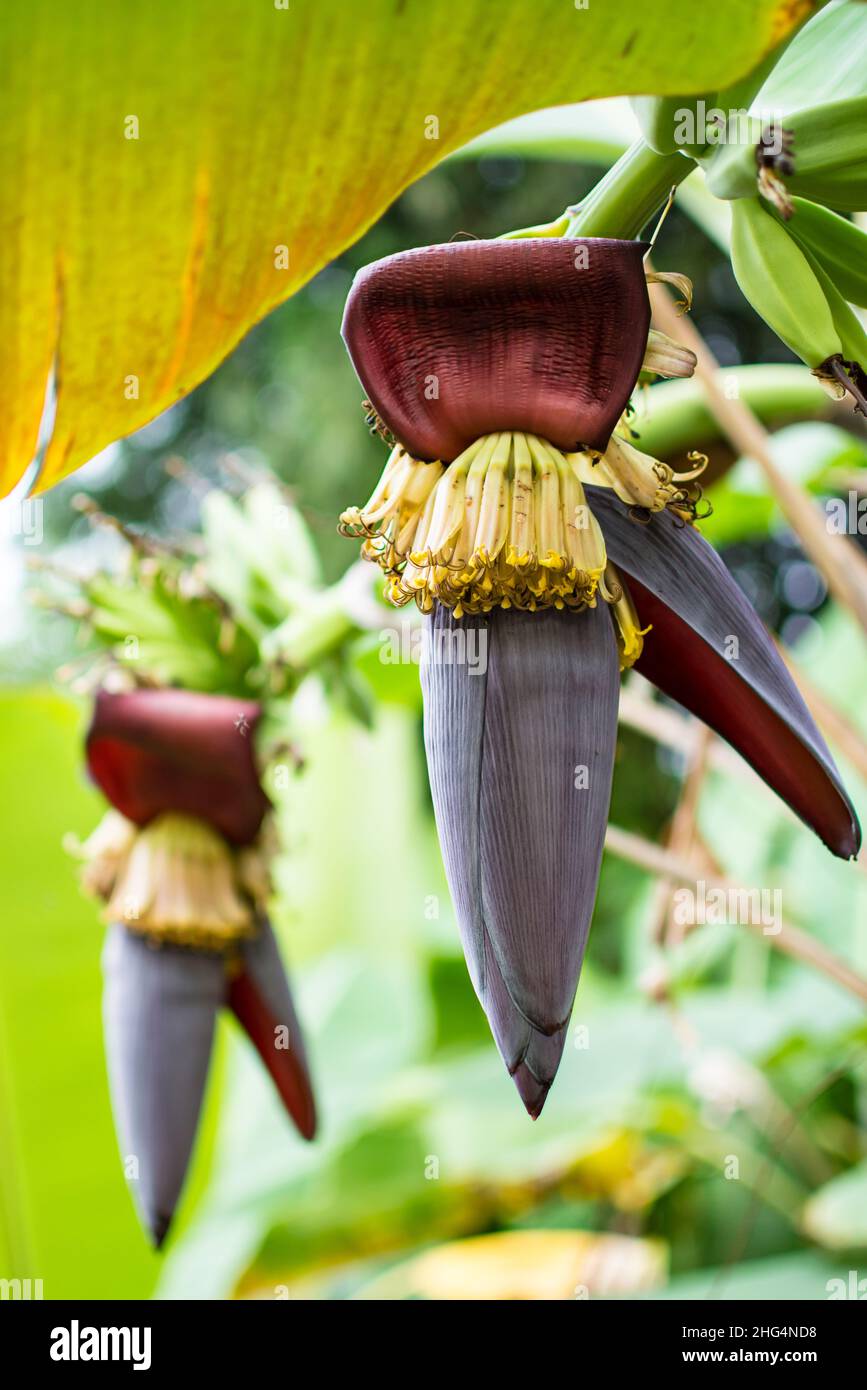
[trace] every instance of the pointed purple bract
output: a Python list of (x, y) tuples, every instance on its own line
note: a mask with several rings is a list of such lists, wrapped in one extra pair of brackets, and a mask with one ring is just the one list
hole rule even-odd
[[(507, 1066), (531, 1115), (538, 1115), (560, 1060), (593, 908), (609, 804), (619, 689), (618, 659), (611, 620), (603, 606), (577, 614), (552, 610), (532, 615), (498, 608), (485, 618), (456, 619), (439, 605), (428, 621), (422, 675), (425, 704), (425, 738), (430, 779), (442, 851), (471, 977)], [(466, 660), (469, 631), (480, 644), (477, 663)]]
[(143, 1221), (158, 1248), (165, 1238), (181, 1191), (194, 1143), (209, 1066), (216, 1015), (226, 996), (225, 962), (221, 955), (171, 946), (156, 947), (119, 924), (109, 929), (103, 954), (105, 1039), (113, 1110), (124, 1166)]

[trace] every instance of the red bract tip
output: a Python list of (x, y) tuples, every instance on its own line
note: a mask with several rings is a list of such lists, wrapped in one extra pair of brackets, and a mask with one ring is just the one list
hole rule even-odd
[(241, 971), (230, 981), (228, 1000), (230, 1006), (264, 1061), (285, 1107), (303, 1138), (313, 1140), (317, 1124), (315, 1102), (301, 1030), (297, 1019), (288, 981), (270, 923), (262, 918), (258, 935), (242, 944), (240, 952)]
[(646, 243), (607, 239), (538, 238), (513, 241), (467, 241), (411, 250), (377, 262), (358, 273), (347, 302), (341, 331), (356, 370), (376, 413), (410, 454), (419, 459), (451, 461), (480, 436), (503, 430), (537, 434), (567, 452), (586, 446), (603, 451), (637, 381), (647, 341), (650, 313), (643, 263)]
[(177, 812), (202, 818), (233, 844), (246, 844), (255, 839), (270, 803), (260, 785), (252, 739), (262, 710), (255, 702), (176, 689), (155, 689), (116, 694), (99, 692), (85, 746), (90, 774), (113, 806), (136, 825), (144, 825), (163, 812)]

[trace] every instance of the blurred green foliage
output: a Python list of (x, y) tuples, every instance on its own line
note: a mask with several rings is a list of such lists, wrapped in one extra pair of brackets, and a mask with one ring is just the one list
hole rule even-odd
[[(785, 958), (741, 927), (701, 927), (664, 956), (649, 938), (653, 886), (642, 872), (606, 855), (591, 940), (563, 1066), (541, 1120), (530, 1124), (497, 1055), (465, 972), (437, 846), (424, 772), (417, 673), (411, 664), (385, 665), (374, 632), (352, 646), (352, 680), (371, 727), (321, 670), (274, 712), (303, 752), (306, 767), (284, 789), (271, 785), (283, 838), (275, 915), (307, 1030), (323, 1115), (322, 1136), (309, 1148), (296, 1140), (248, 1046), (226, 1021), (182, 1221), (162, 1262), (148, 1253), (125, 1191), (109, 1115), (99, 1030), (99, 925), (60, 846), (64, 832), (88, 833), (100, 811), (80, 772), (80, 711), (66, 694), (10, 688), (3, 701), (4, 914), (0, 928), (0, 1179), (4, 1273), (44, 1278), (46, 1297), (169, 1297), (400, 1296), (428, 1288), (416, 1255), (449, 1240), (493, 1232), (586, 1232), (654, 1243), (652, 1296), (823, 1298), (862, 1261), (867, 1038), (858, 1005), (836, 985)], [(488, 157), (445, 166), (410, 190), (362, 242), (258, 328), (198, 392), (45, 499), (46, 551), (73, 568), (111, 569), (118, 549), (69, 506), (79, 489), (128, 522), (170, 537), (203, 524), (221, 561), (208, 563), (207, 583), (243, 615), (249, 643), (279, 619), (285, 555), (263, 527), (258, 584), (240, 589), (238, 519), (216, 480), (250, 501), (249, 471), (271, 467), (290, 488), (317, 542), (307, 579), (337, 580), (355, 554), (333, 531), (339, 509), (366, 496), (385, 456), (364, 431), (359, 388), (336, 335), (353, 269), (406, 245), (532, 223), (574, 201), (596, 178), (591, 167)], [(866, 735), (864, 644), (836, 611), (748, 465), (736, 464), (710, 492), (716, 512), (708, 528), (765, 616), (792, 641), (809, 672)], [(833, 859), (754, 784), (716, 771), (706, 781), (699, 824), (722, 870), (741, 881), (783, 888), (786, 917), (867, 969), (867, 879)], [(725, 365), (790, 359), (737, 293), (726, 258), (675, 212), (655, 256), (659, 265), (684, 270), (696, 280), (696, 321)], [(618, 747), (611, 820), (655, 840), (662, 836), (681, 789), (683, 757), (625, 729)], [(864, 464), (863, 444), (823, 422), (793, 425), (775, 437), (782, 465), (817, 493), (839, 490), (839, 477)], [(77, 649), (67, 620), (38, 613), (9, 650), (8, 679), (45, 679)], [(206, 624), (168, 654), (205, 672), (217, 633)], [(136, 623), (101, 577), (103, 634), (121, 637)], [(659, 1003), (651, 985), (663, 963), (671, 983), (671, 1000)], [(865, 809), (865, 786), (845, 767), (857, 805)], [(245, 681), (254, 648), (241, 646), (237, 674)]]

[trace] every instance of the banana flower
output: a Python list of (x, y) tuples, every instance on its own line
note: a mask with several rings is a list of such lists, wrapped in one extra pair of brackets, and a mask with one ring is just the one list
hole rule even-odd
[(307, 1140), (316, 1132), (315, 1105), (302, 1036), (274, 935), (267, 917), (270, 804), (261, 786), (252, 745), (261, 710), (253, 701), (165, 688), (98, 694), (85, 748), (89, 772), (112, 807), (80, 851), (84, 887), (104, 901), (109, 928), (104, 951), (104, 1024), (112, 1104), (125, 1169), (143, 1222), (157, 1248), (164, 1242), (181, 1191), (195, 1139), (218, 1011), (228, 1006), (254, 1043), (293, 1122)]
[[(642, 371), (688, 376), (690, 353), (651, 331), (642, 243), (600, 239), (532, 239), (443, 244), (394, 255), (359, 272), (348, 298), (342, 331), (376, 431), (394, 444), (382, 477), (367, 504), (343, 512), (341, 531), (363, 538), (362, 555), (382, 567), (393, 603), (417, 602), (427, 623), (422, 675), (426, 753), (439, 837), (470, 975), (507, 1068), (531, 1117), (540, 1114), (562, 1054), (594, 905), (608, 812), (616, 736), (620, 672), (633, 666), (731, 743), (837, 856), (854, 857), (860, 844), (859, 824), (829, 752), (760, 620), (695, 525), (702, 456), (680, 475), (637, 449), (630, 426), (630, 397)], [(469, 629), (485, 662), (461, 660)], [(682, 287), (688, 304), (690, 288), (684, 276), (656, 276)]]

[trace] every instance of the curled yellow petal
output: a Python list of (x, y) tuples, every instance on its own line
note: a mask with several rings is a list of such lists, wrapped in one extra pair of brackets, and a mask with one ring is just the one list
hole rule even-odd
[(646, 278), (648, 285), (658, 283), (666, 284), (676, 289), (682, 297), (677, 303), (678, 310), (682, 313), (688, 312), (692, 308), (693, 290), (692, 281), (684, 274), (676, 272), (669, 272), (647, 271)]

